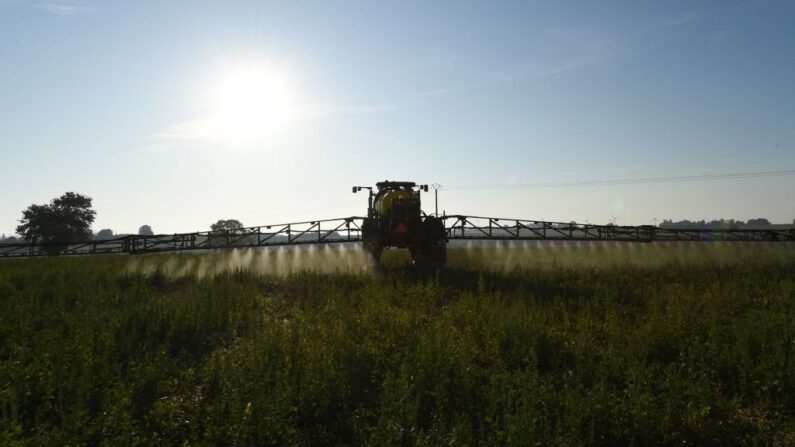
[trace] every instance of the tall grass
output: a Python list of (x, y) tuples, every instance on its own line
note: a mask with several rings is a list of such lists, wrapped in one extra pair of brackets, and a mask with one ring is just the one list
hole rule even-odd
[(428, 279), (414, 274), (403, 255), (387, 255), (385, 270), (347, 269), (334, 273), (319, 269), (262, 270), (256, 261), (231, 263), (229, 268), (199, 268), (209, 258), (223, 263), (223, 257), (121, 257), (41, 259), (0, 263), (0, 445), (323, 445), (328, 444), (417, 445), (462, 444), (520, 445), (793, 444), (795, 440), (795, 268), (792, 249), (771, 252), (759, 245), (726, 262), (716, 262), (714, 255), (683, 257), (662, 246), (631, 263), (627, 253), (603, 247), (602, 259), (624, 259), (620, 262), (542, 261), (533, 249), (482, 247), (478, 251), (452, 250), (449, 271)]

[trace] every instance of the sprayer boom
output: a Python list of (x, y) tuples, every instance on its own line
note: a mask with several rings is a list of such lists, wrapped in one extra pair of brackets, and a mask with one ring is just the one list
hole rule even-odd
[[(133, 235), (106, 240), (84, 241), (72, 241), (45, 244), (24, 242), (0, 245), (0, 258), (59, 255), (126, 254), (285, 246), (362, 242), (365, 217), (342, 218), (252, 227), (232, 230), (199, 232), (149, 236)], [(732, 242), (791, 242), (795, 241), (795, 229), (690, 230), (661, 228), (652, 226), (632, 226), (598, 225), (455, 215), (439, 216), (447, 240), (542, 241), (607, 241), (630, 242), (683, 241), (696, 242), (721, 241)]]

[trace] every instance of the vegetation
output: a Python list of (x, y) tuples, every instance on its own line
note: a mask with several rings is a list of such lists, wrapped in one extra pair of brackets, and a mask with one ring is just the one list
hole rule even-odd
[[(16, 232), (26, 240), (44, 243), (55, 244), (68, 241), (87, 241), (92, 239), (91, 225), (95, 218), (96, 213), (92, 208), (92, 198), (72, 192), (67, 192), (60, 197), (53, 199), (49, 204), (41, 205), (32, 205), (23, 211), (23, 215)], [(48, 250), (53, 254), (59, 253), (64, 248), (59, 245), (51, 245)]]
[[(450, 251), (451, 268), (441, 277), (417, 278), (402, 256), (387, 256), (388, 267), (377, 273), (363, 268), (328, 274), (319, 269), (286, 273), (262, 268), (280, 258), (241, 256), (210, 275), (202, 259), (223, 265), (222, 255), (33, 259), (0, 263), (0, 445), (316, 445), (339, 444), (394, 445), (486, 444), (495, 445), (668, 445), (795, 444), (795, 254), (792, 247), (748, 246), (740, 257), (735, 248), (697, 249), (687, 257), (685, 245), (633, 249), (549, 245), (539, 251), (486, 247)], [(535, 262), (541, 252), (554, 261)]]
[(2, 233), (4, 234), (0, 234), (0, 243), (16, 243), (18, 240), (15, 236), (11, 235), (7, 237), (6, 234)]
[(104, 240), (111, 239), (115, 236), (112, 229), (102, 229), (94, 235), (94, 239), (97, 240)]
[(746, 222), (741, 220), (729, 219), (720, 218), (709, 221), (702, 220), (696, 221), (685, 220), (679, 221), (665, 220), (659, 225), (661, 228), (682, 229), (736, 229), (765, 229), (774, 225), (766, 218), (760, 218), (750, 219)]
[(211, 231), (216, 232), (240, 230), (245, 226), (239, 221), (235, 219), (230, 219), (226, 220), (222, 219), (211, 225)]

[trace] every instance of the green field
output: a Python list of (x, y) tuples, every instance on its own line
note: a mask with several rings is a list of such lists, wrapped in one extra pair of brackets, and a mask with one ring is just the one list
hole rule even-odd
[(383, 270), (372, 269), (358, 250), (314, 250), (12, 260), (0, 262), (0, 445), (659, 445), (795, 445), (795, 246), (761, 244), (623, 245), (537, 244), (461, 246), (450, 251), (450, 268), (441, 275), (425, 278), (414, 273), (403, 254), (387, 253)]

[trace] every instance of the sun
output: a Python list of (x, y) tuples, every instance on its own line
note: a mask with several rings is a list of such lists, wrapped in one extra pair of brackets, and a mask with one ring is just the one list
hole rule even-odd
[(225, 140), (244, 142), (262, 140), (285, 128), (297, 117), (297, 101), (294, 88), (290, 78), (286, 73), (264, 66), (240, 67), (229, 70), (219, 78), (211, 95), (211, 106), (214, 130)]

